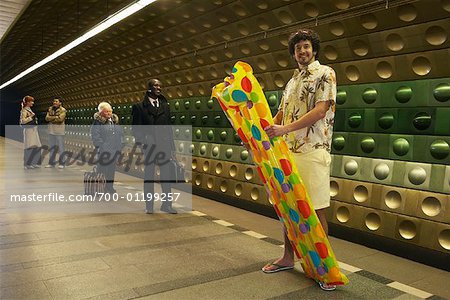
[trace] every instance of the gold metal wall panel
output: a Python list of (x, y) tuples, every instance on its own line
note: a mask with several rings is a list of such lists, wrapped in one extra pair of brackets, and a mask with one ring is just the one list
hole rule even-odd
[(432, 222), (423, 220), (421, 226), (420, 235), (422, 238), (419, 245), (429, 249), (433, 249), (441, 251), (445, 250), (440, 247), (435, 247), (438, 246), (438, 238), (437, 225), (439, 224)]
[(258, 81), (261, 85), (263, 89), (268, 91), (271, 90), (279, 90), (283, 88), (291, 78), (293, 74), (293, 70), (291, 69), (283, 69), (285, 70), (275, 71), (277, 72), (255, 74), (256, 77)]
[(340, 225), (356, 229), (360, 229), (360, 225), (362, 218), (363, 211), (362, 207), (338, 201), (333, 201), (332, 210), (333, 210), (331, 218), (331, 222)]
[(213, 190), (218, 193), (222, 193), (227, 195), (235, 197), (234, 191), (235, 183), (235, 182), (236, 181), (221, 177), (216, 177), (215, 180), (215, 184)]
[(364, 206), (374, 208), (381, 211), (388, 211), (398, 215), (404, 215), (419, 218), (429, 219), (437, 222), (450, 223), (449, 200), (450, 195), (397, 187), (343, 179), (334, 177), (330, 179), (331, 191), (331, 195), (332, 200), (349, 203), (353, 205)]
[(211, 160), (209, 160), (209, 159), (196, 156), (192, 158), (192, 165), (191, 169), (195, 172), (202, 173), (206, 175), (207, 174), (213, 175), (212, 171), (212, 167)]
[(223, 171), (219, 176), (232, 179), (235, 180), (243, 181), (243, 170), (240, 164), (233, 162), (228, 162), (222, 161), (223, 167)]
[(203, 182), (203, 178), (207, 176), (200, 173), (194, 172), (192, 174), (192, 185), (196, 187), (201, 187)]
[(250, 201), (250, 196), (247, 192), (251, 189), (245, 188), (245, 183), (239, 182), (237, 181), (233, 181), (233, 185), (231, 190), (229, 194), (234, 197), (247, 200)]
[(231, 163), (219, 160), (215, 160), (211, 159), (210, 161), (211, 169), (211, 174), (215, 176), (226, 177), (228, 177), (227, 165)]
[[(380, 32), (389, 29), (422, 23), (438, 19), (448, 18), (448, 11), (442, 9), (444, 5), (441, 0), (422, 0), (400, 6), (394, 6), (394, 1), (382, 3), (380, 2), (376, 5), (371, 1), (365, 1), (366, 9), (358, 12), (351, 17), (318, 26), (318, 30), (323, 41), (325, 41), (353, 36), (359, 36), (367, 34), (371, 32)], [(351, 0), (351, 8), (355, 6)], [(386, 9), (385, 3), (390, 6)]]
[(394, 231), (397, 217), (395, 214), (370, 208), (365, 208), (361, 207), (362, 211), (363, 209), (361, 223), (358, 224), (360, 228), (356, 227), (356, 228), (361, 230), (382, 236), (392, 238), (394, 235)]
[(338, 63), (331, 65), (335, 71), (340, 84), (344, 85), (373, 82), (378, 82), (382, 80), (397, 81), (401, 81), (414, 80), (426, 78), (436, 78), (448, 76), (448, 70), (450, 67), (450, 55), (448, 49), (438, 50), (393, 56)]
[(408, 194), (408, 190), (403, 188), (390, 186), (382, 186), (380, 196), (380, 209), (388, 211), (399, 214), (405, 213), (406, 202), (417, 203), (418, 200), (417, 195), (412, 194)]
[(350, 192), (350, 196), (353, 204), (358, 205), (372, 207), (373, 205), (373, 197), (372, 192), (373, 184), (370, 183), (350, 181), (350, 182), (347, 186)]
[(407, 189), (406, 192), (406, 196), (404, 205), (403, 210), (401, 214), (407, 215), (415, 217), (419, 217), (417, 210), (418, 205), (420, 205), (420, 191), (412, 189)]
[[(401, 161), (395, 160), (384, 160), (390, 164), (393, 162), (392, 173), (392, 180), (389, 182), (379, 182), (387, 185), (391, 185), (408, 188), (431, 191), (441, 193), (446, 193), (443, 186), (444, 185), (450, 184), (446, 178), (450, 178), (448, 166), (443, 165)], [(361, 180), (378, 183), (372, 177), (378, 172), (378, 176), (383, 175), (385, 165), (381, 166), (381, 170), (377, 170), (378, 164), (372, 161), (375, 159), (353, 156), (338, 155), (336, 154), (331, 157), (337, 164), (333, 164), (331, 171), (331, 176), (345, 178), (351, 180)], [(391, 171), (389, 168), (389, 175)]]
[(437, 223), (432, 221), (422, 220), (420, 226), (420, 238), (419, 245), (426, 248), (436, 250), (445, 253), (450, 254), (450, 225), (448, 224)]
[(443, 184), (443, 192), (449, 194), (450, 196), (450, 166), (446, 166), (445, 168), (445, 172)]
[(258, 176), (255, 166), (237, 163), (227, 163), (225, 164), (224, 165), (224, 171), (223, 175), (227, 177), (232, 178), (239, 181), (258, 184), (262, 184)]
[(332, 199), (330, 202), (330, 206), (325, 212), (327, 221), (330, 223), (333, 222), (333, 217), (335, 214), (335, 206), (338, 201)]
[[(200, 187), (206, 190), (215, 191), (216, 183), (216, 179), (217, 177), (205, 174), (202, 174), (202, 182)], [(193, 173), (194, 180), (196, 180), (196, 172)]]
[(248, 183), (223, 177), (214, 176), (202, 173), (194, 172), (192, 174), (192, 184), (203, 189), (226, 195), (231, 197), (238, 198), (243, 201), (247, 201), (256, 202), (265, 205), (270, 205), (265, 187), (260, 185)]
[[(258, 55), (253, 58), (254, 64), (253, 63), (254, 73), (265, 72), (279, 69), (281, 68), (277, 62), (277, 61), (275, 57), (276, 54), (272, 53), (267, 53), (269, 54), (264, 54)], [(282, 53), (283, 53), (284, 57), (287, 56), (286, 62), (289, 61), (289, 57), (287, 54), (285, 48)], [(279, 59), (282, 60), (281, 56)]]
[(440, 194), (421, 191), (418, 194), (418, 202), (416, 207), (415, 214), (418, 217), (428, 219), (433, 221), (450, 223), (450, 214), (449, 212), (450, 208), (449, 195)]
[(355, 204), (353, 198), (352, 188), (354, 184), (354, 181), (338, 178), (334, 177), (330, 179), (330, 195), (331, 199), (339, 201), (348, 203)]
[[(199, 160), (200, 158), (201, 160), (201, 158), (197, 156), (193, 156), (192, 159), (192, 163), (191, 168), (193, 172), (200, 172), (202, 164)], [(178, 157), (178, 154), (177, 155)]]
[(230, 162), (219, 160), (218, 160), (213, 163), (215, 166), (214, 176), (219, 176), (225, 178), (236, 180), (239, 178), (239, 172), (238, 168), (234, 162)]
[[(422, 225), (425, 221), (417, 218), (409, 217), (401, 215), (397, 215), (397, 220), (395, 226), (395, 233), (394, 238), (401, 241), (411, 243), (416, 245), (420, 245), (421, 241), (421, 235)], [(424, 238), (429, 238), (425, 236)]]
[(198, 166), (201, 168), (197, 170), (200, 171), (206, 174), (214, 174), (211, 164), (211, 160), (207, 159), (203, 159), (200, 161), (199, 159), (198, 164)]
[(446, 204), (447, 202), (446, 208), (444, 212), (444, 222), (448, 224), (450, 224), (450, 194), (448, 194), (447, 197)]
[(332, 200), (336, 200), (345, 202), (345, 201), (341, 199), (345, 199), (346, 198), (342, 196), (344, 195), (346, 189), (344, 188), (345, 186), (346, 180), (344, 179), (333, 177), (331, 177), (330, 180), (330, 196)]
[(330, 193), (331, 199), (352, 204), (354, 205), (371, 207), (374, 208), (381, 208), (381, 203), (382, 185), (374, 184), (366, 182), (350, 180), (340, 178), (332, 177), (330, 180)]
[(241, 167), (243, 171), (243, 180), (244, 180), (250, 183), (261, 185), (263, 185), (263, 183), (258, 173), (257, 168), (256, 166), (245, 164), (241, 164)]
[(376, 184), (372, 184), (371, 189), (371, 193), (369, 201), (370, 205), (370, 207), (378, 209), (381, 209), (381, 205), (383, 201), (381, 197), (382, 191), (382, 185)]
[(247, 185), (250, 193), (250, 199), (258, 203), (265, 205), (271, 205), (269, 201), (269, 198), (265, 187), (260, 185), (252, 184), (248, 183)]
[(216, 176), (227, 178), (239, 181), (244, 182), (252, 183), (262, 185), (262, 182), (257, 172), (256, 166), (252, 165), (239, 163), (231, 162), (220, 160), (216, 160), (210, 159), (210, 174)]
[(450, 225), (448, 224), (437, 224), (435, 230), (435, 231), (437, 235), (437, 239), (433, 240), (436, 242), (434, 246), (436, 250), (442, 251), (450, 254)]
[(383, 31), (368, 35), (370, 44), (373, 52), (376, 57), (390, 55), (404, 54), (419, 51), (425, 51), (444, 48), (448, 48), (450, 42), (447, 37), (447, 32), (449, 31), (450, 27), (448, 19), (442, 19), (440, 20), (433, 20), (429, 22), (408, 26), (404, 26), (397, 28)]

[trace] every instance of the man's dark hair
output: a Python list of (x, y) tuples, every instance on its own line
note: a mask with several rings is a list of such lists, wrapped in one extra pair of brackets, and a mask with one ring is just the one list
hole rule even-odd
[(153, 84), (157, 83), (155, 82), (160, 80), (156, 79), (150, 79), (148, 83), (148, 89), (149, 89), (155, 85)]
[(320, 39), (318, 35), (315, 31), (308, 29), (301, 29), (295, 33), (291, 34), (288, 43), (289, 52), (291, 56), (294, 56), (295, 52), (295, 45), (301, 41), (309, 40), (312, 44), (313, 52), (315, 52), (315, 59), (318, 59), (320, 47)]

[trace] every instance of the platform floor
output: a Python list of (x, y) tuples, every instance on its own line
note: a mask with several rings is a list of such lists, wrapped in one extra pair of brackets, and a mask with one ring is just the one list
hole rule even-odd
[[(0, 137), (0, 163), (2, 188), (0, 192), (0, 299), (258, 299), (450, 299), (450, 273), (349, 242), (331, 237), (330, 241), (344, 271), (351, 283), (332, 292), (321, 291), (316, 283), (304, 276), (298, 263), (294, 270), (267, 275), (259, 271), (263, 265), (279, 257), (284, 249), (280, 248), (282, 237), (279, 221), (197, 196), (193, 195), (193, 211), (176, 215), (160, 214), (147, 215), (143, 213), (81, 213), (60, 212), (46, 213), (40, 212), (10, 213), (7, 203), (13, 182), (23, 186), (25, 192), (28, 185), (36, 184), (40, 178), (63, 178), (68, 182), (65, 188), (71, 190), (78, 186), (82, 180), (83, 168), (70, 166), (63, 170), (55, 169), (44, 169), (24, 170), (20, 164), (14, 167), (12, 161), (21, 162), (22, 151), (19, 147), (14, 153), (4, 151), (5, 140)], [(130, 181), (126, 175), (118, 174), (116, 188), (120, 194), (142, 189), (142, 180)], [(42, 186), (43, 191), (52, 188), (48, 186)]]

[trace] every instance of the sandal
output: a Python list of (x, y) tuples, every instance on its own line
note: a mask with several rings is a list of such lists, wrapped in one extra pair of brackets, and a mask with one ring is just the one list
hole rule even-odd
[(332, 291), (336, 290), (336, 285), (329, 284), (321, 282), (318, 282), (319, 285), (322, 290), (327, 291)]
[[(284, 266), (273, 262), (274, 263), (270, 263), (264, 266), (262, 269), (263, 272), (268, 274), (273, 273), (289, 270), (293, 269), (295, 267), (293, 266)], [(274, 267), (276, 268), (273, 268)], [(268, 269), (269, 268), (271, 269)]]

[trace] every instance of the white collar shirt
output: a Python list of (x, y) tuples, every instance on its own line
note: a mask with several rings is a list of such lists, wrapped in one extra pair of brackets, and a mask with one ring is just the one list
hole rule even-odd
[(152, 106), (157, 107), (159, 107), (159, 103), (158, 99), (154, 99), (150, 97), (149, 96), (150, 104), (151, 102)]

